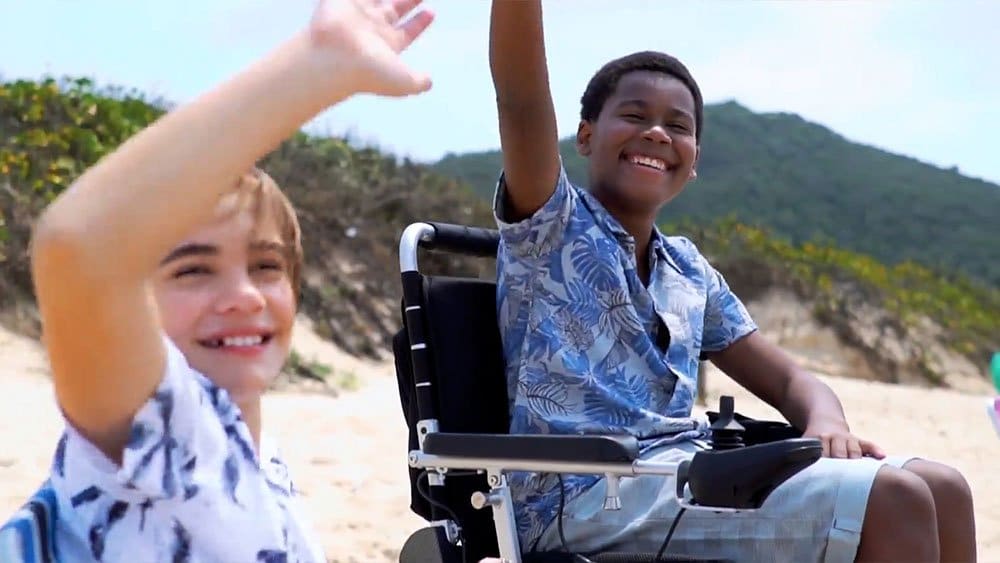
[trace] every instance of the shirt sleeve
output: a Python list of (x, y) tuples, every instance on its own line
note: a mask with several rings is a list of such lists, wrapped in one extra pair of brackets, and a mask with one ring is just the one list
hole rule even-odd
[(706, 284), (706, 300), (705, 319), (702, 343), (701, 358), (706, 360), (706, 353), (723, 351), (737, 341), (753, 332), (758, 328), (741, 300), (731, 291), (722, 274), (718, 271), (702, 257)]
[(559, 246), (565, 232), (574, 208), (578, 203), (578, 197), (571, 184), (564, 168), (560, 164), (560, 170), (553, 193), (543, 206), (530, 216), (517, 222), (508, 222), (509, 214), (507, 208), (509, 199), (503, 173), (499, 178), (493, 204), (494, 214), (501, 236), (502, 242), (507, 250), (521, 257), (538, 257)]
[[(70, 426), (57, 447), (51, 477), (59, 501), (60, 519), (64, 527), (63, 546), (76, 545), (93, 555), (86, 560), (123, 561), (181, 560), (219, 560), (218, 554), (229, 553), (234, 561), (257, 561), (309, 550), (287, 506), (290, 489), (281, 486), (287, 478), (278, 471), (284, 467), (273, 453), (262, 468), (246, 424), (227, 393), (189, 365), (177, 346), (163, 336), (167, 359), (162, 378), (148, 400), (138, 409), (132, 421), (130, 438), (123, 450), (120, 465), (113, 462)], [(210, 530), (210, 526), (231, 526), (228, 532)], [(273, 485), (265, 472), (269, 471), (281, 480)], [(131, 553), (141, 546), (141, 553)]]
[(256, 456), (247, 427), (242, 422), (239, 411), (226, 392), (189, 366), (183, 355), (169, 339), (164, 337), (167, 353), (165, 374), (152, 397), (141, 407), (133, 419), (129, 441), (123, 452), (122, 464), (117, 473), (117, 480), (126, 488), (140, 492), (143, 496), (160, 499), (178, 497), (191, 498), (197, 491), (196, 475), (215, 475), (223, 480), (238, 467), (233, 455), (239, 455), (256, 464)]

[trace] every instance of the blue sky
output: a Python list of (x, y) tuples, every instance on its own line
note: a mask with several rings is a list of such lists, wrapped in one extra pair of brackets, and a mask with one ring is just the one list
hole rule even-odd
[[(965, 0), (782, 1), (548, 0), (544, 3), (551, 78), (561, 137), (575, 132), (580, 94), (592, 73), (607, 60), (639, 49), (670, 51), (686, 63), (699, 81), (708, 103), (734, 99), (756, 111), (789, 111), (828, 126), (851, 139), (1000, 183), (996, 136), (1000, 129), (1000, 37), (993, 28), (1000, 19), (1000, 2)], [(312, 0), (176, 0), (172, 2), (109, 0), (0, 0), (0, 75), (6, 79), (69, 74), (139, 89), (181, 103), (245, 66), (306, 23), (313, 6)], [(496, 112), (487, 62), (488, 0), (426, 0), (439, 18), (405, 56), (414, 66), (430, 72), (436, 83), (431, 93), (403, 101), (358, 97), (321, 115), (309, 125), (312, 131), (351, 135), (353, 139), (421, 160), (436, 159), (445, 153), (498, 147)]]

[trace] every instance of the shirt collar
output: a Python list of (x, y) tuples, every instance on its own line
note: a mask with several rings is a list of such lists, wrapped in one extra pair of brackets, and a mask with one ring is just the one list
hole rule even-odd
[(668, 244), (665, 236), (664, 236), (654, 224), (654, 231), (651, 238), (650, 244), (653, 250), (655, 256), (666, 261), (678, 274), (683, 274), (683, 272), (669, 251)]
[[(585, 190), (580, 190), (585, 203), (591, 210), (598, 225), (606, 232), (611, 234), (625, 250), (634, 249), (635, 245), (634, 237), (627, 232), (618, 220), (614, 218), (594, 196)], [(663, 260), (678, 273), (684, 273), (669, 252), (666, 238), (654, 224), (650, 245), (650, 256)], [(651, 264), (651, 269), (654, 269), (656, 264)]]

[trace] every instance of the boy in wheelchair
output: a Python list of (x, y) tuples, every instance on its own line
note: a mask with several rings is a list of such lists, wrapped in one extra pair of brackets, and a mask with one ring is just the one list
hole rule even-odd
[(603, 510), (607, 481), (596, 476), (520, 472), (510, 475), (519, 539), (524, 549), (581, 551), (656, 551), (672, 521), (675, 525), (670, 553), (745, 560), (916, 561), (976, 559), (971, 491), (962, 476), (951, 467), (920, 459), (886, 457), (878, 445), (852, 434), (835, 393), (761, 336), (742, 303), (688, 239), (660, 234), (654, 222), (659, 210), (696, 177), (703, 108), (699, 87), (683, 64), (671, 56), (654, 52), (637, 53), (609, 62), (592, 77), (583, 95), (576, 149), (589, 160), (589, 191), (571, 185), (560, 163), (554, 110), (548, 86), (540, 0), (494, 0), (491, 17), (490, 62), (497, 97), (503, 164), (494, 204), (500, 232), (497, 308), (505, 359), (512, 434), (630, 434), (638, 439), (643, 461), (687, 460), (703, 447), (706, 424), (692, 415), (699, 359), (708, 359), (745, 388), (780, 411), (805, 436), (821, 439), (825, 457), (779, 486), (759, 510), (735, 514), (690, 511), (679, 523), (674, 478), (647, 475), (621, 481), (621, 510)]

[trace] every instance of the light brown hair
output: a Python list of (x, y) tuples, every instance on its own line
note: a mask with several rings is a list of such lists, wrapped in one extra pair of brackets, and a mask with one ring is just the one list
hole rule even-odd
[(301, 241), (301, 230), (295, 210), (290, 201), (277, 184), (274, 179), (261, 169), (254, 167), (238, 179), (236, 189), (242, 196), (247, 198), (244, 209), (249, 208), (253, 213), (258, 226), (266, 219), (273, 220), (283, 245), (291, 284), (296, 296), (300, 293), (303, 261), (303, 251)]

